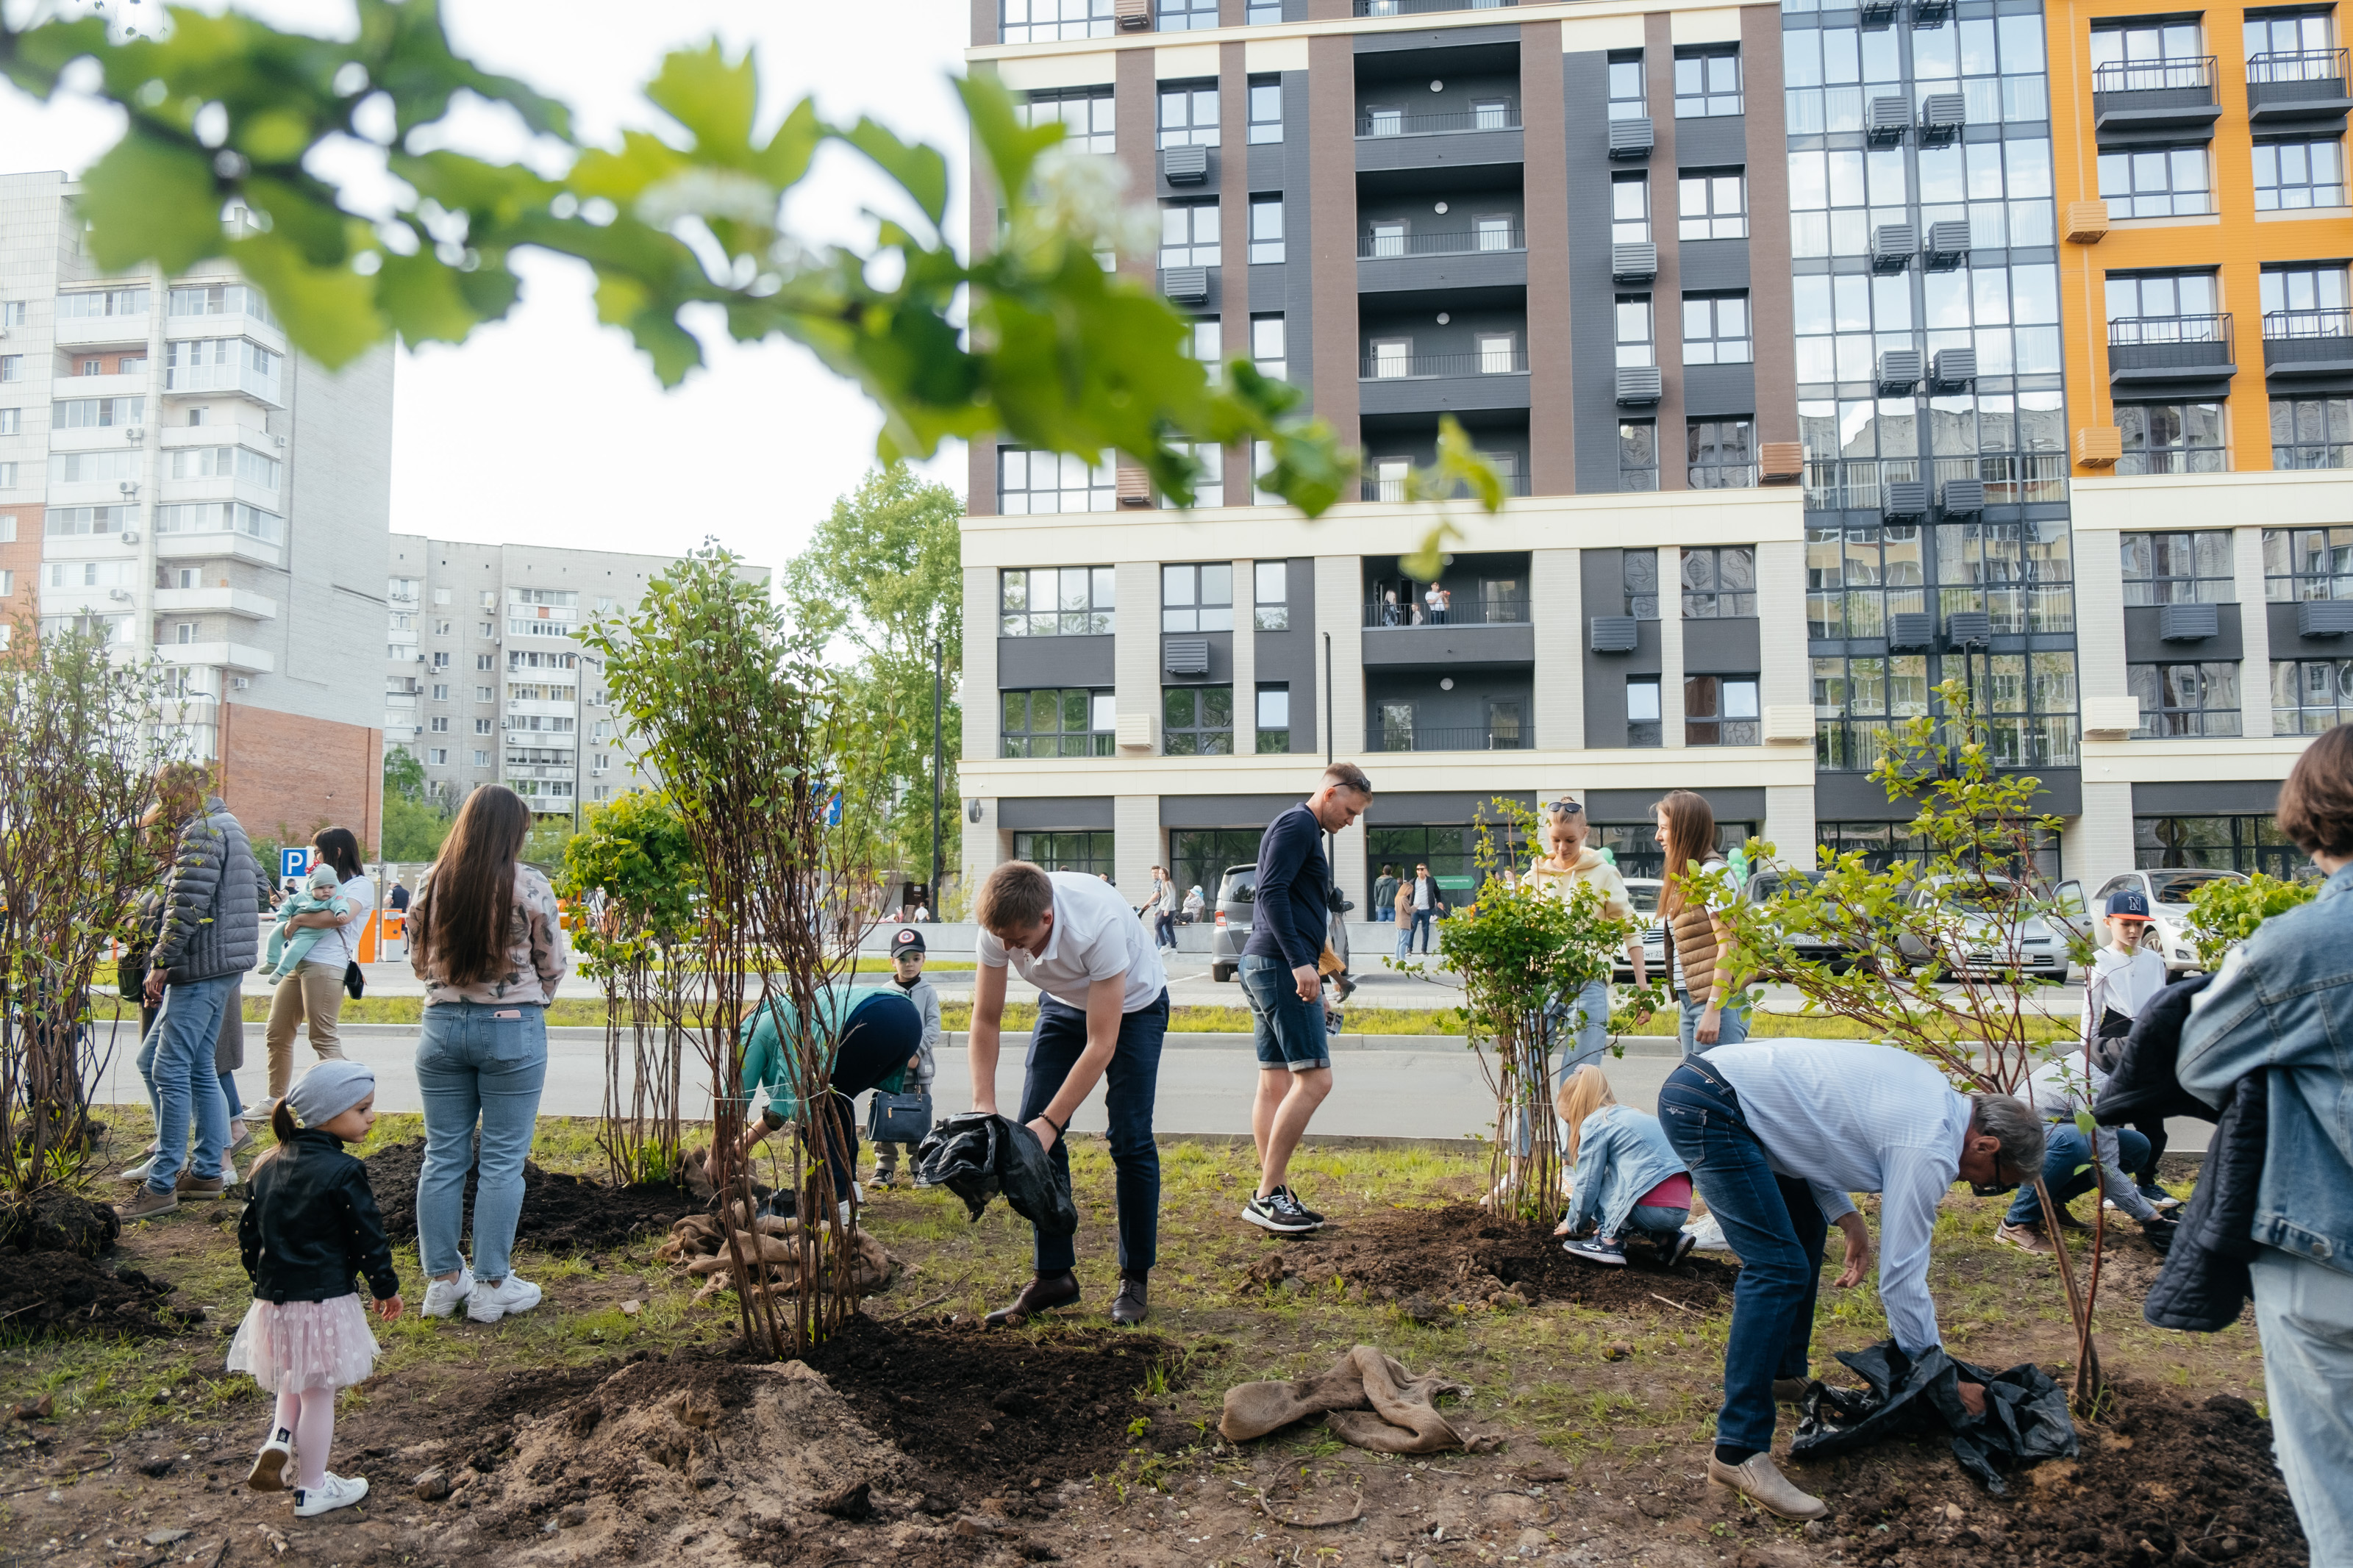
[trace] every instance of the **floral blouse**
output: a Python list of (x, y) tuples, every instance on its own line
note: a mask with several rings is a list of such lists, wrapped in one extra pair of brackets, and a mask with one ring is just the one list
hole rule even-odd
[[(503, 967), (491, 979), (459, 985), (431, 971), (420, 943), (410, 943), (411, 968), (425, 984), (427, 1004), (468, 1003), (492, 1005), (509, 1003), (543, 1005), (552, 1000), (557, 986), (569, 971), (568, 946), (560, 923), (557, 901), (543, 874), (519, 862)], [(434, 889), (429, 876), (416, 894), (410, 916), (413, 930), (421, 925)]]

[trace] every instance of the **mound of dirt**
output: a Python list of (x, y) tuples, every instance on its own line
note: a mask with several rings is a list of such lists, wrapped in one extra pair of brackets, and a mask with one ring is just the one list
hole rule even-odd
[(21, 1252), (62, 1251), (90, 1259), (113, 1247), (121, 1233), (121, 1221), (113, 1209), (61, 1189), (44, 1189), (27, 1202), (0, 1206), (0, 1246)]
[(0, 1269), (0, 1335), (153, 1338), (174, 1334), (185, 1325), (201, 1321), (201, 1314), (175, 1310), (162, 1304), (176, 1287), (130, 1268), (117, 1272), (76, 1252), (47, 1249), (26, 1252)]
[[(533, 1162), (524, 1165), (525, 1190), (516, 1237), (549, 1253), (576, 1253), (615, 1247), (649, 1233), (665, 1230), (678, 1216), (703, 1206), (672, 1184), (636, 1184), (617, 1188), (579, 1176), (544, 1171)], [(364, 1162), (389, 1237), (396, 1244), (415, 1238), (417, 1182), (425, 1153), (425, 1141), (418, 1139), (380, 1149)], [(460, 1235), (469, 1234), (478, 1183), (476, 1170), (469, 1169)]]
[(1567, 1301), (1607, 1310), (1659, 1310), (1660, 1300), (1702, 1311), (1727, 1310), (1737, 1268), (1712, 1258), (1692, 1258), (1672, 1271), (1658, 1267), (1651, 1253), (1630, 1246), (1627, 1268), (1599, 1267), (1568, 1257), (1547, 1226), (1496, 1217), (1472, 1205), (1460, 1204), (1435, 1208), (1379, 1210), (1286, 1242), (1264, 1255), (1248, 1277), (1252, 1287), (1287, 1287), (1285, 1278), (1296, 1278), (1303, 1288), (1326, 1287), (1336, 1278), (1352, 1290), (1383, 1300), (1481, 1304), (1512, 1293), (1525, 1299)]
[(2305, 1568), (2310, 1554), (2272, 1453), (2271, 1427), (2244, 1399), (2218, 1394), (2196, 1402), (2130, 1382), (2111, 1384), (2115, 1408), (2102, 1426), (2079, 1425), (2082, 1451), (2077, 1459), (2041, 1465), (2012, 1479), (2009, 1500), (1992, 1499), (1966, 1479), (1940, 1442), (1800, 1468), (1792, 1473), (1800, 1484), (1829, 1496), (1848, 1563), (1902, 1562), (1908, 1568), (1979, 1568), (1993, 1560), (2061, 1565), (2126, 1564), (2133, 1568), (2204, 1568), (2227, 1563), (2237, 1568)]

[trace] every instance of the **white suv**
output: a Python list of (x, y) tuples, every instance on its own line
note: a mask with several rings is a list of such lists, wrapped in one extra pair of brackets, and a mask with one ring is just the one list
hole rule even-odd
[(2189, 929), (2191, 900), (2200, 889), (2217, 881), (2247, 881), (2245, 874), (2229, 870), (2197, 868), (2159, 868), (2122, 873), (2103, 884), (2092, 902), (2091, 913), (2104, 918), (2109, 896), (2120, 890), (2139, 890), (2148, 900), (2153, 925), (2143, 943), (2165, 960), (2169, 975), (2196, 972), (2200, 966)]

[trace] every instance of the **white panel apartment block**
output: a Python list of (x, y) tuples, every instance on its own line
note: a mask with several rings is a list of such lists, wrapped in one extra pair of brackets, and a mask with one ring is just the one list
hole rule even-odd
[(1580, 634), (1584, 622), (1581, 605), (1581, 552), (1577, 548), (1532, 551), (1530, 558), (1530, 614), (1534, 640), (1533, 701), (1534, 739), (1537, 747), (1549, 751), (1581, 746), (1585, 730)]

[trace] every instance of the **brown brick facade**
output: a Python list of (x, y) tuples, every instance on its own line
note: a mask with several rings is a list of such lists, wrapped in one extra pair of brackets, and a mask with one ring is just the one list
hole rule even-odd
[(371, 858), (381, 842), (383, 737), (381, 729), (301, 717), (235, 702), (222, 703), (217, 743), (227, 804), (253, 837), (302, 843), (322, 826), (340, 826), (352, 829)]

